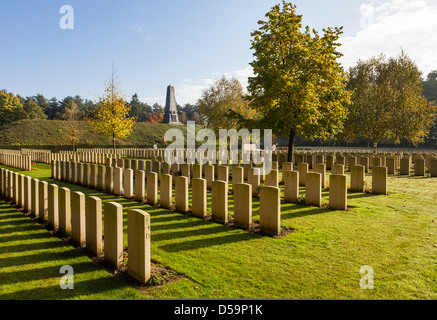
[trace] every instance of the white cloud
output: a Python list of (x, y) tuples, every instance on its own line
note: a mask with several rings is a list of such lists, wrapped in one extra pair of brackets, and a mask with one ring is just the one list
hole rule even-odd
[(435, 54), (437, 46), (437, 37), (434, 36), (437, 29), (437, 6), (431, 4), (431, 0), (369, 0), (360, 7), (361, 18), (360, 23), (361, 29), (355, 36), (341, 37), (342, 46), (338, 50), (344, 54), (341, 61), (346, 70), (360, 59), (364, 60), (383, 53), (387, 56), (397, 56), (402, 49), (416, 62), (420, 70), (426, 75), (429, 71), (437, 69), (437, 54)]
[(175, 91), (176, 101), (179, 105), (183, 105), (188, 103), (192, 104), (196, 104), (198, 99), (202, 96), (202, 91), (206, 89), (215, 82), (213, 78), (206, 78), (201, 80), (197, 83), (190, 83), (193, 81), (188, 82), (183, 80), (181, 84), (175, 86)]
[(144, 31), (142, 26), (137, 24), (133, 24), (135, 25), (131, 25), (131, 29), (135, 32), (141, 34), (143, 34)]
[(253, 69), (249, 64), (247, 67), (243, 69), (237, 70), (234, 72), (236, 80), (237, 78), (241, 84), (246, 91), (248, 84), (248, 78), (254, 76)]
[[(253, 76), (253, 72), (252, 67), (248, 65), (247, 67), (230, 72), (216, 73), (217, 72), (212, 73), (210, 77), (201, 78), (200, 80), (196, 81), (186, 78), (182, 80), (179, 84), (174, 84), (175, 90), (176, 102), (182, 106), (188, 103), (192, 104), (196, 104), (200, 97), (201, 99), (202, 91), (208, 88), (214, 84), (215, 80), (219, 78), (224, 75), (225, 77), (229, 78), (233, 77), (240, 81), (244, 89), (246, 89), (248, 82), (248, 77)], [(152, 104), (156, 102), (164, 106), (166, 97), (164, 96), (157, 96), (153, 97), (140, 98), (145, 103)]]
[[(175, 96), (177, 104), (182, 105), (189, 103), (194, 105), (201, 96), (203, 90), (204, 90), (214, 83), (214, 79), (210, 78), (202, 79), (196, 84), (192, 83), (192, 81), (186, 78), (186, 79), (181, 80), (180, 84), (176, 85), (173, 84), (175, 88)], [(152, 106), (155, 102), (165, 107), (166, 95), (162, 96), (144, 97), (140, 100)], [(165, 93), (166, 88), (164, 88)]]
[(148, 42), (152, 41), (156, 38), (154, 37), (156, 36), (148, 34), (145, 32), (145, 28), (141, 25), (135, 24), (130, 26), (132, 30), (140, 35), (142, 39)]
[(179, 105), (183, 105), (187, 103), (196, 104), (198, 99), (202, 96), (202, 91), (208, 88), (214, 84), (215, 80), (223, 76), (229, 78), (233, 77), (240, 81), (244, 89), (246, 89), (248, 82), (248, 77), (253, 75), (253, 71), (251, 66), (247, 66), (246, 68), (237, 70), (230, 72), (216, 73), (212, 73), (210, 78), (202, 78), (196, 83), (188, 79), (182, 80), (181, 84), (175, 86), (175, 90), (176, 100)]
[(141, 101), (146, 103), (150, 105), (157, 103), (164, 107), (165, 105), (166, 96), (157, 96), (153, 97), (146, 97), (140, 98)]
[(214, 83), (216, 78), (204, 78), (200, 80), (204, 83), (203, 86), (206, 87), (212, 85)]

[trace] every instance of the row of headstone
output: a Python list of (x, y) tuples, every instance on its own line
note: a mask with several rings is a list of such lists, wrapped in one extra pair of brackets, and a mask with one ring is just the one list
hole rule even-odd
[[(30, 149), (26, 149), (24, 148), (20, 150), (12, 150), (4, 149), (0, 150), (0, 154), (19, 155), (26, 156), (30, 157), (30, 162), (36, 162), (45, 163), (49, 164), (51, 160), (51, 152), (50, 150)], [(24, 169), (22, 170), (26, 170), (28, 169)]]
[[(295, 167), (299, 162), (305, 162), (309, 164), (309, 168), (312, 169), (318, 164), (325, 164), (327, 170), (331, 170), (336, 164), (345, 166), (346, 171), (350, 171), (350, 168), (355, 165), (364, 165), (367, 173), (374, 166), (387, 166), (389, 174), (393, 174), (398, 170), (402, 172), (400, 163), (402, 158), (406, 157), (410, 158), (410, 165), (413, 163), (416, 169), (415, 174), (420, 176), (422, 171), (426, 172), (426, 167), (431, 173), (433, 170), (432, 165), (432, 161), (437, 159), (437, 154), (432, 152), (422, 153), (382, 153), (375, 155), (369, 152), (329, 152), (325, 153), (310, 151), (296, 151), (294, 155), (294, 163)], [(150, 149), (135, 149), (127, 152), (128, 156), (138, 158), (147, 158), (160, 161), (164, 164), (164, 158), (165, 149), (160, 149), (156, 150)], [(197, 162), (192, 160), (199, 160), (207, 157), (206, 153), (198, 158), (198, 151), (194, 152), (182, 149), (174, 151), (174, 154), (180, 153), (181, 157), (188, 162), (190, 160), (190, 164)], [(283, 163), (287, 163), (287, 156), (286, 151), (274, 151), (272, 157), (273, 161), (278, 163), (279, 167), (282, 167)], [(229, 156), (224, 159), (218, 150), (214, 157), (219, 161), (229, 163)], [(241, 151), (239, 151), (239, 158), (241, 162), (243, 156)], [(421, 170), (422, 164), (421, 158), (425, 164), (425, 168)], [(252, 159), (249, 155), (246, 159)]]
[(21, 150), (5, 149), (0, 149), (0, 153), (16, 154), (17, 155), (22, 154), (21, 151)]
[[(372, 193), (379, 194), (387, 194), (387, 188), (388, 168), (381, 166), (374, 166), (372, 169)], [(353, 165), (350, 169), (350, 190), (353, 192), (364, 192), (365, 180), (365, 165)], [(299, 186), (307, 186), (307, 177), (310, 172), (308, 163), (300, 162), (298, 166), (296, 173)], [(316, 164), (312, 172), (320, 174), (321, 186), (325, 189), (326, 169), (326, 164)], [(343, 175), (345, 176), (345, 166), (341, 164), (332, 165), (330, 176)], [(331, 182), (328, 187), (331, 189)], [(287, 182), (284, 178), (284, 184)]]
[[(86, 196), (81, 192), (72, 192), (67, 188), (52, 184), (5, 169), (0, 168), (0, 195), (11, 201), (19, 208), (42, 222), (47, 222), (49, 229), (54, 230), (63, 235), (70, 235), (75, 243), (81, 247), (85, 248), (96, 257), (103, 257), (115, 268), (120, 268), (123, 262), (123, 208), (121, 204), (114, 202), (104, 202), (104, 215), (102, 215), (102, 200), (94, 196)], [(150, 214), (138, 209), (127, 210), (128, 256), (128, 273), (137, 280), (145, 283), (149, 280), (151, 273), (150, 244)], [(103, 247), (102, 216), (104, 231), (104, 245)]]
[[(84, 152), (101, 153), (115, 155), (113, 154), (122, 155), (126, 155), (126, 154), (131, 148), (116, 148), (115, 154), (113, 148), (78, 148), (77, 147), (76, 152)], [(63, 153), (75, 153), (72, 151), (60, 151)]]
[(10, 167), (26, 171), (30, 171), (32, 168), (32, 164), (31, 157), (29, 156), (13, 153), (8, 153), (4, 151), (5, 152), (0, 152), (0, 164)]
[[(170, 153), (166, 152), (166, 149), (160, 149), (146, 148), (144, 149), (117, 149), (117, 153), (115, 155), (111, 149), (111, 151), (104, 149), (80, 149), (76, 152), (68, 151), (61, 151), (60, 154), (69, 156), (78, 155), (79, 157), (79, 161), (95, 163), (102, 163), (97, 161), (87, 160), (91, 157), (106, 157), (119, 158), (123, 155), (129, 158), (146, 159), (156, 159), (158, 158), (163, 159), (170, 154), (175, 157), (182, 159), (183, 162), (187, 161), (187, 163), (203, 163), (207, 162), (206, 159), (215, 159), (222, 162), (226, 159), (227, 163), (229, 163), (232, 156), (224, 151), (204, 151), (184, 149), (175, 149)], [(251, 157), (249, 152), (238, 151), (234, 154), (238, 155), (239, 160), (252, 158)], [(260, 152), (261, 156), (265, 153), (261, 150)], [(54, 160), (59, 160), (61, 159), (51, 158)]]
[(26, 149), (21, 149), (21, 154), (30, 156), (32, 162), (36, 162), (50, 164), (52, 158), (51, 157), (51, 153), (53, 153), (49, 150)]
[(432, 176), (436, 176), (437, 168), (437, 157), (436, 159), (432, 153), (424, 157), (421, 155), (417, 155), (414, 157), (410, 155), (384, 157), (378, 156), (364, 156), (366, 155), (357, 156), (351, 155), (347, 157), (343, 156), (337, 157), (335, 163), (332, 156), (328, 156), (325, 158), (318, 156), (315, 158), (310, 155), (305, 156), (301, 155), (297, 155), (297, 162), (299, 163), (303, 162), (308, 163), (309, 169), (315, 169), (322, 164), (325, 164), (327, 170), (335, 171), (337, 165), (343, 165), (346, 171), (351, 171), (352, 166), (359, 164), (365, 166), (365, 172), (369, 172), (370, 169), (374, 167), (381, 166), (387, 167), (388, 171), (388, 174), (394, 174), (398, 171), (400, 175), (410, 175), (414, 165), (414, 174), (417, 176), (425, 176), (427, 168), (429, 170)]
[[(229, 222), (228, 213), (228, 179), (229, 175), (228, 166), (218, 166), (219, 172), (216, 180), (214, 173), (215, 169), (214, 165), (183, 164), (176, 170), (161, 172), (160, 162), (145, 161), (132, 159), (125, 159), (118, 164), (126, 164), (125, 168), (99, 165), (68, 162), (53, 162), (52, 166), (54, 178), (94, 188), (113, 194), (130, 198), (153, 205), (158, 204), (158, 185), (160, 192), (160, 207), (171, 209), (172, 204), (177, 212), (185, 213), (189, 212), (189, 185), (192, 189), (192, 204), (191, 209), (192, 215), (202, 218), (207, 218), (207, 190), (210, 189), (212, 198), (211, 217), (213, 221), (226, 224)], [(247, 180), (244, 179), (244, 167), (232, 166), (232, 180), (234, 196), (234, 225), (244, 228), (250, 228), (252, 224), (252, 196), (260, 198), (260, 211), (260, 231), (270, 234), (277, 235), (269, 224), (276, 220), (274, 229), (280, 232), (280, 205), (279, 171), (274, 163), (274, 169), (265, 178), (265, 186), (260, 184), (259, 168), (247, 167)], [(299, 197), (299, 186), (305, 186), (305, 204), (321, 207), (324, 172), (308, 172), (308, 164), (300, 163), (297, 171), (292, 171), (291, 164), (284, 163), (284, 168), (289, 170), (283, 171), (284, 197), (284, 202), (298, 203)], [(347, 180), (341, 167), (330, 176), (329, 208), (339, 210), (347, 210)], [(372, 192), (376, 194), (387, 194), (387, 167), (373, 167)], [(358, 165), (352, 168), (351, 183), (351, 191), (364, 192), (364, 179), (365, 175), (364, 166)], [(267, 202), (278, 203), (279, 207), (268, 205), (261, 205)], [(174, 184), (175, 203), (172, 202)], [(279, 201), (273, 200), (278, 195)], [(270, 219), (271, 214), (277, 218)], [(206, 174), (203, 179), (202, 170)]]
[(81, 162), (101, 164), (105, 164), (107, 161), (107, 159), (120, 159), (121, 155), (114, 155), (105, 153), (87, 152), (65, 152), (61, 153), (53, 153), (51, 156), (51, 160), (62, 161), (68, 161)]
[[(332, 165), (337, 164), (342, 164), (346, 166), (346, 170), (350, 172), (349, 168), (357, 163), (366, 166), (366, 172), (374, 166), (387, 166), (389, 170), (389, 174), (393, 174), (400, 166), (400, 159), (410, 157), (410, 164), (416, 164), (416, 159), (424, 158), (425, 166), (425, 170), (433, 171), (431, 163), (433, 159), (437, 159), (437, 154), (434, 152), (419, 152), (415, 153), (403, 152), (384, 152), (374, 155), (368, 150), (335, 150), (296, 150), (294, 153), (294, 163), (295, 167), (299, 162), (307, 162), (311, 170), (317, 164), (322, 163), (326, 164), (327, 170), (331, 170)], [(101, 164), (105, 164), (105, 159), (109, 157), (119, 159), (122, 154), (131, 158), (165, 159), (166, 149), (140, 148), (118, 148), (115, 155), (111, 148), (80, 148), (77, 152), (67, 151), (60, 151), (60, 153), (51, 155), (48, 161), (47, 156), (51, 151), (41, 150), (22, 149), (21, 154), (42, 153), (39, 157), (35, 155), (35, 159), (31, 161), (50, 163), (51, 160), (66, 161), (77, 161)], [(196, 163), (194, 160), (203, 159), (209, 155), (205, 152), (200, 155), (198, 150), (194, 151), (183, 149), (178, 149), (173, 151), (173, 155), (179, 154), (185, 162)], [(287, 162), (287, 151), (280, 150), (272, 152), (272, 160), (278, 162), (279, 166), (282, 167), (282, 163)], [(229, 163), (230, 155), (221, 150), (214, 152), (214, 159), (221, 160)], [(237, 152), (240, 160), (246, 155), (241, 150)], [(420, 174), (422, 166), (419, 159), (417, 174)], [(11, 153), (15, 150), (6, 150), (7, 152)], [(250, 159), (251, 155), (249, 154), (245, 159)], [(261, 150), (259, 155), (263, 156), (263, 151)]]
[(394, 174), (396, 170), (400, 170), (400, 166), (401, 159), (408, 158), (410, 165), (414, 164), (421, 168), (423, 162), (429, 171), (432, 171), (432, 161), (437, 159), (437, 154), (433, 152), (412, 154), (408, 153), (391, 153), (372, 155), (364, 153), (358, 153), (354, 152), (346, 153), (333, 153), (323, 154), (311, 152), (297, 152), (295, 159), (295, 163), (304, 162), (308, 163), (310, 165), (310, 169), (317, 163), (325, 163), (329, 171), (333, 164), (342, 164), (348, 167), (358, 164), (364, 165), (366, 168), (366, 172), (374, 166), (387, 166), (389, 170), (389, 174)]
[[(158, 149), (150, 148), (117, 148), (114, 154), (113, 148), (78, 148), (77, 151), (79, 153), (96, 153), (110, 155), (114, 156), (114, 155), (131, 157), (134, 158), (151, 158), (152, 155), (159, 156), (163, 156), (165, 151), (166, 150), (162, 148)], [(72, 151), (61, 151), (61, 153), (65, 153), (74, 154)]]
[[(216, 179), (227, 182), (232, 181), (232, 186), (237, 184), (246, 182), (252, 186), (252, 192), (253, 196), (258, 196), (258, 190), (262, 181), (267, 186), (271, 186), (278, 187), (280, 170), (277, 162), (272, 162), (272, 169), (269, 174), (264, 175), (262, 166), (256, 167), (249, 165), (238, 166), (215, 165), (207, 164), (203, 165), (197, 164), (189, 165), (191, 164), (174, 164), (170, 167), (164, 162), (162, 165), (162, 173), (167, 174), (171, 173), (173, 180), (179, 175), (187, 177), (191, 185), (190, 179), (205, 178), (207, 189), (212, 189), (212, 182)], [(157, 172), (159, 179), (161, 172), (161, 163), (158, 161), (145, 161), (145, 166), (143, 160), (129, 159), (123, 159), (119, 164), (129, 168), (144, 170), (147, 172)], [(365, 174), (365, 166), (361, 165), (357, 165), (351, 167), (351, 190), (357, 192), (364, 192)], [(308, 164), (304, 163), (299, 163), (297, 172), (300, 173), (299, 182), (299, 186), (305, 186), (305, 180), (306, 174), (309, 170)], [(322, 188), (325, 188), (326, 168), (325, 164), (316, 164), (313, 171), (321, 174), (321, 182)], [(380, 181), (376, 178), (372, 180), (376, 187), (372, 187), (375, 193), (381, 193), (386, 194), (386, 190), (382, 192), (378, 185), (387, 185), (387, 176)], [(344, 165), (336, 164), (331, 167), (331, 175), (343, 175), (345, 171)], [(286, 172), (294, 170), (292, 164), (285, 162), (282, 166), (282, 172), (283, 182)]]
[[(332, 164), (341, 164), (349, 166), (356, 164), (361, 164), (365, 165), (368, 160), (367, 170), (374, 166), (386, 165), (386, 158), (394, 158), (398, 160), (395, 164), (398, 164), (401, 157), (412, 157), (414, 163), (414, 159), (418, 157), (423, 157), (427, 163), (427, 167), (430, 168), (430, 159), (437, 157), (436, 152), (409, 153), (405, 152), (390, 153), (386, 152), (375, 154), (368, 150), (348, 151), (306, 151), (303, 150), (294, 152), (294, 165), (300, 162), (306, 162), (310, 164), (310, 168), (317, 163), (325, 163), (329, 171)], [(125, 153), (130, 157), (151, 159), (155, 157), (165, 158), (165, 149), (134, 149)], [(173, 151), (173, 155), (177, 155), (181, 156), (183, 160), (192, 163), (197, 163), (192, 159), (207, 158), (206, 151), (202, 156), (198, 156), (198, 151), (192, 151), (184, 149), (178, 149)], [(287, 151), (272, 151), (272, 160), (277, 162), (281, 167), (283, 162), (287, 162)], [(213, 158), (218, 160), (229, 162), (232, 154), (221, 151), (216, 151)], [(357, 158), (358, 163), (348, 163), (351, 157)], [(238, 151), (239, 160), (242, 161), (244, 152)], [(259, 155), (264, 156), (264, 152), (261, 150)], [(248, 153), (247, 160), (252, 155)], [(367, 158), (367, 160), (360, 158)]]
[[(175, 182), (175, 177), (179, 175), (186, 176), (189, 180), (191, 186), (191, 179), (198, 178), (205, 178), (207, 182), (207, 188), (211, 189), (214, 179), (222, 180), (228, 182), (232, 179), (232, 184), (241, 183), (245, 181), (249, 183), (253, 186), (253, 192), (254, 196), (258, 196), (258, 188), (261, 182), (265, 182), (266, 185), (278, 187), (279, 181), (279, 167), (277, 162), (272, 162), (272, 170), (268, 175), (264, 175), (262, 166), (253, 167), (250, 165), (243, 165), (243, 167), (236, 165), (231, 166), (215, 164), (216, 165), (207, 164), (203, 165), (197, 164), (174, 164), (170, 167), (167, 163), (156, 160), (155, 161), (131, 159), (119, 159), (112, 161), (111, 157), (106, 160), (108, 166), (118, 167), (127, 169), (131, 168), (133, 171), (140, 170), (147, 172), (157, 172), (159, 182), (161, 179), (161, 173), (166, 174), (171, 174), (173, 179), (173, 185)], [(362, 167), (367, 168), (363, 165), (359, 165), (353, 171), (354, 164), (351, 168), (351, 187), (353, 191), (362, 190), (362, 187), (355, 187), (364, 184), (364, 174), (359, 173)], [(305, 186), (305, 175), (309, 170), (309, 165), (305, 163), (299, 163), (297, 171), (300, 173), (299, 186)], [(322, 188), (325, 188), (326, 164), (314, 164), (313, 171), (321, 174), (322, 180)], [(345, 174), (345, 166), (341, 164), (334, 164), (331, 168), (331, 174)], [(292, 164), (285, 162), (282, 166), (282, 172), (293, 170)], [(252, 173), (254, 168), (258, 169), (256, 174)], [(95, 166), (91, 168), (96, 172)], [(91, 169), (87, 170), (92, 173)]]
[[(160, 173), (160, 184), (158, 177), (158, 172), (139, 170), (143, 167), (134, 169), (99, 165), (68, 162), (60, 162), (52, 161), (53, 178), (79, 184), (84, 186), (98, 189), (109, 193), (128, 198), (133, 198), (137, 201), (153, 205), (158, 204), (158, 185), (160, 196), (160, 202), (161, 207), (174, 210), (181, 213), (189, 213), (189, 172), (184, 173), (188, 176)], [(280, 233), (280, 201), (273, 201), (271, 197), (280, 198), (280, 187), (267, 186), (260, 188), (260, 204), (264, 209), (260, 209), (260, 229), (267, 234), (276, 235)], [(212, 201), (211, 212), (211, 219), (216, 222), (225, 224), (229, 223), (228, 210), (228, 180), (213, 180), (211, 184)], [(233, 185), (239, 190), (236, 197), (237, 207), (234, 217), (234, 225), (244, 228), (250, 228), (252, 224), (252, 185), (242, 183)], [(191, 179), (192, 191), (192, 215), (201, 218), (207, 218), (207, 180), (199, 177)], [(273, 202), (278, 206), (264, 205), (265, 202)], [(271, 228), (272, 220), (276, 223), (275, 227)], [(272, 215), (276, 216), (275, 220), (268, 217)], [(182, 171), (189, 166), (182, 165)], [(171, 200), (175, 194), (175, 203)], [(263, 191), (265, 187), (268, 191)], [(227, 177), (227, 174), (222, 177)]]
[[(414, 176), (426, 176), (426, 167), (430, 172), (431, 177), (437, 177), (437, 158), (424, 158), (418, 157), (414, 158), (414, 160), (410, 157), (404, 157), (400, 159), (400, 163), (399, 174), (402, 175), (410, 175), (412, 170), (412, 165), (414, 162)], [(389, 171), (393, 172), (390, 164)]]

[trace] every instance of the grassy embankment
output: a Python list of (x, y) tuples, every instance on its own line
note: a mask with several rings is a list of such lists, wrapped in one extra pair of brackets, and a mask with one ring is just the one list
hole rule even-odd
[[(0, 127), (0, 146), (9, 146), (20, 147), (22, 146), (43, 148), (48, 146), (57, 147), (61, 146), (64, 151), (71, 143), (68, 136), (69, 121), (53, 120), (22, 120)], [(150, 123), (136, 122), (130, 136), (121, 139), (117, 139), (117, 146), (151, 146), (156, 142), (161, 144), (165, 133), (168, 129), (175, 128), (181, 129), (184, 134), (186, 134), (186, 127), (174, 125), (157, 123)], [(84, 121), (79, 121), (75, 127), (81, 132), (80, 137), (80, 145), (84, 147), (103, 146), (112, 147), (112, 140), (96, 133), (91, 129), (88, 122)]]

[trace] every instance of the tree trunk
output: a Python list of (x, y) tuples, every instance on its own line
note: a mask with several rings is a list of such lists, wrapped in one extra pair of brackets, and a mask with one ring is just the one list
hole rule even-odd
[(113, 133), (113, 154), (115, 155), (116, 148), (115, 145), (115, 133)]
[(294, 158), (293, 160), (294, 154), (294, 148), (295, 132), (292, 128), (290, 131), (289, 139), (288, 150), (287, 161), (293, 163), (294, 163)]
[(376, 154), (377, 154), (377, 148), (378, 142), (373, 141), (373, 153)]

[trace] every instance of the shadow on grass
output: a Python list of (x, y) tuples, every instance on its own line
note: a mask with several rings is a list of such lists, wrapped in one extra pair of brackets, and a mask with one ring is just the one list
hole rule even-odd
[(164, 221), (179, 221), (181, 222), (170, 224), (167, 223), (163, 224), (157, 224), (155, 218), (151, 218), (151, 220), (155, 227), (154, 229), (159, 231), (170, 230), (188, 228), (196, 227), (205, 226), (205, 221), (201, 219), (197, 219), (193, 221), (186, 219), (178, 219), (180, 220), (172, 219), (168, 219)]
[[(3, 214), (3, 212), (0, 216), (0, 220), (3, 220), (12, 218), (17, 217), (17, 209), (13, 207), (12, 208), (12, 204), (7, 204), (0, 207), (0, 210), (5, 213), (11, 213), (9, 214)], [(6, 205), (6, 210), (5, 208)], [(2, 198), (1, 200), (3, 200)]]
[[(16, 256), (12, 257), (6, 257), (0, 258), (0, 266), (3, 268), (17, 266), (32, 265), (40, 263), (45, 263), (51, 261), (56, 261), (58, 260), (75, 258), (83, 256), (83, 254), (71, 247), (64, 243), (61, 244), (64, 246), (59, 246), (59, 248), (63, 247), (67, 247), (67, 250), (61, 252), (57, 251), (49, 252), (43, 252), (29, 253), (25, 255)], [(27, 246), (25, 243), (23, 246)]]
[(351, 193), (348, 192), (348, 196), (347, 194), (348, 199), (363, 198), (365, 198), (377, 196), (376, 194), (366, 193), (355, 192)]
[[(45, 237), (39, 237), (39, 239), (46, 239), (49, 241), (39, 241), (34, 243), (28, 244), (23, 244), (7, 246), (2, 246), (1, 251), (2, 249), (2, 252), (12, 253), (27, 252), (31, 252), (35, 251), (42, 250), (52, 249), (65, 247), (65, 243), (64, 243), (57, 241), (53, 241), (53, 238), (49, 233), (47, 238)], [(14, 239), (11, 241), (17, 241), (14, 236), (10, 238)], [(32, 239), (36, 239), (33, 237), (32, 235)], [(26, 239), (21, 239), (24, 240), (28, 240)]]
[[(23, 225), (27, 225), (28, 223), (28, 221), (22, 219), (16, 216), (13, 218), (5, 219), (5, 221), (0, 221), (0, 229), (5, 230), (2, 228), (4, 228), (10, 225), (16, 226)], [(2, 220), (1, 218), (0, 220)]]
[[(201, 248), (217, 246), (231, 243), (235, 243), (243, 241), (249, 241), (261, 236), (256, 234), (245, 232), (235, 234), (230, 234), (224, 235), (217, 237), (212, 237), (199, 239), (167, 244), (158, 247), (161, 249), (171, 253), (183, 251), (195, 250)], [(224, 232), (230, 229), (227, 227), (223, 226)]]
[[(205, 221), (205, 228), (199, 228), (188, 230), (183, 230), (175, 232), (162, 232), (155, 233), (152, 238), (154, 242), (158, 242), (163, 240), (174, 239), (181, 239), (193, 237), (213, 235), (220, 233), (224, 233), (229, 231), (228, 227), (215, 224), (212, 226), (207, 226)], [(186, 225), (190, 227), (193, 226), (192, 224)], [(157, 228), (160, 232), (160, 227)], [(164, 230), (168, 230), (166, 227)], [(158, 245), (159, 247), (159, 242)]]
[[(58, 279), (63, 275), (59, 273), (61, 263), (60, 265), (52, 266), (41, 268), (37, 268), (30, 270), (25, 270), (6, 272), (2, 272), (3, 277), (1, 282), (4, 286), (4, 284), (12, 284), (17, 282), (17, 278), (24, 282), (27, 279), (34, 281), (43, 280), (51, 278), (56, 278)], [(78, 275), (89, 272), (92, 272), (96, 270), (96, 266), (91, 263), (87, 262), (81, 262), (79, 263), (73, 263), (69, 264), (73, 269), (75, 271), (75, 275)]]
[(401, 179), (413, 179), (418, 180), (434, 178), (432, 177), (430, 172), (427, 172), (425, 176), (415, 176), (413, 171), (410, 175), (401, 175), (397, 174), (393, 175), (389, 175), (390, 178)]
[[(23, 226), (9, 227), (0, 230), (0, 236), (7, 234), (11, 234), (19, 232), (26, 232), (34, 231), (38, 230), (39, 226), (40, 225), (21, 225)], [(3, 239), (3, 237), (1, 237), (0, 240), (0, 242), (2, 242), (1, 239)]]
[(41, 239), (51, 239), (54, 237), (49, 233), (38, 233), (40, 232), (33, 234), (25, 233), (27, 234), (17, 234), (10, 236), (4, 236), (0, 237), (0, 242), (3, 246), (4, 245), (9, 242), (11, 242), (27, 240), (31, 237), (31, 238), (36, 240)]
[(294, 204), (290, 204), (286, 203), (288, 204), (282, 205), (282, 210), (281, 219), (287, 219), (296, 218), (313, 215), (326, 213), (334, 210), (324, 208), (324, 207), (318, 208), (320, 207), (313, 207), (304, 205)]
[[(108, 285), (108, 282), (112, 282), (110, 278), (102, 277), (104, 278), (91, 279), (87, 279), (83, 282), (74, 282), (74, 290), (62, 290), (59, 285), (50, 286), (19, 290), (4, 294), (0, 294), (0, 300), (13, 300), (18, 298), (21, 299), (31, 300), (50, 299), (67, 299), (81, 296), (83, 300), (88, 296), (92, 297), (94, 295), (117, 289), (117, 284)], [(113, 280), (117, 280), (114, 277)]]

